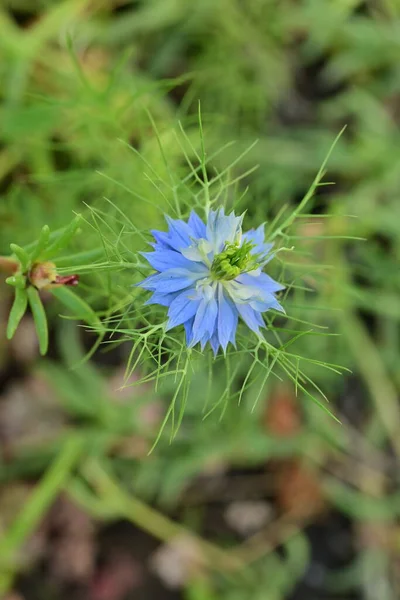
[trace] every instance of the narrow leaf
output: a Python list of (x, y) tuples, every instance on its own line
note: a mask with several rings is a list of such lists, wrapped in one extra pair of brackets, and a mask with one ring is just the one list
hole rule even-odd
[(46, 257), (49, 257), (55, 255), (60, 251), (66, 247), (75, 234), (80, 224), (81, 220), (81, 214), (77, 215), (65, 229), (61, 231), (60, 235), (55, 239), (47, 249), (46, 253)]
[(38, 240), (35, 248), (31, 256), (31, 261), (33, 262), (37, 260), (40, 256), (42, 252), (46, 249), (49, 243), (50, 235), (50, 230), (48, 225), (44, 225), (42, 229)]
[(45, 311), (37, 289), (33, 287), (29, 287), (27, 291), (30, 307), (31, 308), (38, 337), (41, 356), (47, 354), (48, 344), (48, 325)]
[(26, 277), (20, 273), (15, 274), (17, 275), (13, 275), (7, 278), (5, 281), (7, 284), (20, 289), (25, 289), (26, 285)]
[(67, 267), (72, 270), (76, 266), (87, 266), (95, 260), (101, 259), (104, 255), (104, 248), (98, 248), (94, 249), (60, 257), (57, 257), (57, 268), (62, 267)]
[(7, 339), (12, 339), (20, 322), (26, 311), (28, 302), (28, 298), (26, 290), (16, 287), (15, 292), (15, 296), (12, 308), (9, 316), (7, 328)]
[(102, 327), (100, 319), (92, 308), (79, 296), (70, 288), (65, 286), (55, 287), (50, 289), (51, 293), (66, 307), (71, 311), (75, 317), (81, 319), (90, 325), (98, 329)]
[(17, 245), (12, 243), (11, 245), (10, 243), (10, 248), (13, 253), (18, 259), (20, 262), (22, 271), (26, 271), (28, 269), (30, 262), (30, 258), (28, 254), (24, 249)]

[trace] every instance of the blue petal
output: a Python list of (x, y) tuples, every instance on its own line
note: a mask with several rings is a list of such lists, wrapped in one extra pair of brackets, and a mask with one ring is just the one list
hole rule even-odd
[(170, 306), (171, 303), (180, 293), (181, 292), (165, 293), (154, 292), (150, 299), (148, 299), (145, 303), (145, 305), (149, 305), (158, 304), (164, 306)]
[(185, 322), (184, 321), (184, 325), (186, 336), (186, 342), (188, 346), (190, 346), (193, 338), (193, 329), (194, 317), (193, 317)]
[[(265, 308), (257, 308), (257, 310), (268, 310), (268, 309), (279, 305), (272, 291), (268, 291), (272, 285), (270, 280), (266, 280), (265, 285), (252, 285), (248, 285), (239, 281), (239, 279), (243, 277), (243, 275), (232, 281), (225, 287), (231, 298), (236, 304), (250, 304), (254, 309), (257, 306), (253, 303), (260, 303), (265, 304)], [(250, 283), (256, 282), (258, 278), (256, 277), (250, 277)]]
[(210, 286), (204, 286), (204, 295), (200, 302), (199, 307), (194, 320), (193, 327), (193, 337), (190, 345), (193, 346), (201, 340), (207, 333), (209, 338), (213, 333), (215, 328), (218, 309), (217, 301), (216, 301), (214, 293)]
[(243, 239), (247, 241), (250, 241), (257, 245), (263, 244), (265, 240), (265, 237), (264, 224), (262, 224), (256, 229), (252, 228), (254, 229), (249, 230), (243, 234)]
[(218, 334), (219, 342), (225, 352), (228, 344), (231, 339), (235, 339), (235, 335), (238, 322), (238, 312), (233, 302), (225, 296), (223, 286), (220, 284), (218, 294), (218, 303), (219, 307), (218, 316)]
[(184, 323), (194, 317), (200, 304), (200, 299), (197, 297), (195, 289), (187, 290), (179, 294), (171, 303), (168, 313), (169, 319), (167, 325), (167, 330)]
[(195, 238), (206, 238), (206, 227), (204, 223), (197, 214), (194, 210), (192, 210), (189, 217), (188, 224), (192, 230)]
[(210, 252), (212, 252), (212, 246), (205, 238), (201, 238), (193, 241), (191, 245), (186, 248), (181, 249), (182, 255), (190, 261), (196, 262), (200, 262), (204, 264), (205, 258), (206, 256), (206, 260)]
[(241, 317), (248, 327), (257, 334), (261, 333), (259, 331), (260, 326), (264, 326), (264, 323), (258, 312), (256, 311), (247, 304), (236, 304), (236, 307)]
[(141, 287), (144, 289), (155, 291), (154, 280), (157, 274), (152, 274), (140, 282), (136, 284), (134, 284), (134, 287)]
[(226, 242), (233, 243), (241, 231), (242, 216), (236, 217), (233, 212), (229, 215), (224, 215), (224, 210), (222, 207), (217, 211), (210, 211), (207, 224), (206, 236), (213, 246), (214, 252), (217, 253), (221, 252)]
[(270, 253), (274, 245), (273, 243), (266, 243), (264, 244), (257, 245), (251, 250), (251, 254), (255, 254), (260, 256), (264, 266), (266, 264), (274, 257), (274, 253)]
[(217, 353), (220, 345), (217, 332), (214, 332), (210, 339), (210, 344), (212, 348), (214, 355), (215, 357)]
[(285, 314), (285, 310), (284, 309), (281, 305), (276, 299), (276, 298), (271, 295), (271, 297), (270, 301), (252, 301), (250, 302), (250, 306), (257, 311), (262, 312), (264, 312), (270, 309), (274, 309)]
[(247, 241), (251, 241), (255, 245), (251, 251), (251, 254), (260, 254), (264, 256), (269, 254), (274, 245), (273, 243), (265, 243), (265, 237), (264, 226), (263, 224), (256, 229), (252, 229), (243, 234), (242, 239)]
[(265, 273), (262, 272), (258, 275), (252, 275), (248, 273), (244, 273), (238, 276), (235, 280), (246, 286), (252, 287), (257, 289), (264, 293), (273, 293), (284, 289), (284, 287), (269, 276)]
[(192, 231), (188, 224), (181, 220), (174, 220), (167, 216), (166, 219), (169, 226), (169, 231), (165, 232), (157, 230), (150, 230), (155, 239), (160, 250), (165, 249), (170, 249), (179, 251), (180, 249), (188, 246), (191, 242), (191, 237)]
[(169, 232), (168, 232), (170, 241), (169, 243), (176, 249), (187, 247), (191, 243), (192, 231), (188, 224), (183, 221), (179, 219), (172, 219), (167, 216), (165, 217), (169, 227)]
[(197, 268), (198, 266), (184, 256), (179, 252), (165, 248), (162, 250), (157, 250), (154, 252), (142, 252), (142, 254), (154, 269), (161, 272), (173, 268), (185, 268), (191, 270), (202, 270)]
[(173, 249), (173, 248), (170, 243), (169, 233), (165, 232), (156, 230), (151, 230), (151, 233), (156, 241), (157, 245), (160, 249)]
[(208, 341), (210, 341), (211, 336), (210, 335), (208, 332), (204, 334), (200, 341), (201, 350), (203, 351)]
[(204, 272), (193, 272), (186, 269), (179, 268), (175, 269), (170, 269), (161, 273), (156, 275), (152, 275), (137, 285), (149, 290), (164, 293), (175, 292), (193, 286), (196, 281), (204, 276)]

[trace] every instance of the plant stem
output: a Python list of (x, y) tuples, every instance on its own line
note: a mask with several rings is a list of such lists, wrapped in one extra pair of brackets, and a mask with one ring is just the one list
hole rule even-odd
[(9, 590), (12, 584), (15, 573), (18, 569), (17, 553), (25, 541), (35, 530), (51, 505), (66, 483), (72, 471), (81, 457), (84, 445), (81, 437), (71, 436), (62, 447), (57, 456), (33, 491), (17, 518), (13, 522), (0, 541), (0, 596)]
[(181, 537), (190, 538), (200, 551), (200, 557), (208, 566), (219, 568), (226, 572), (241, 570), (246, 566), (240, 558), (216, 545), (201, 538), (193, 532), (189, 531), (180, 524), (175, 522), (147, 505), (136, 497), (130, 495), (121, 488), (99, 461), (91, 460), (85, 464), (84, 473), (89, 476), (90, 483), (95, 485), (97, 491), (109, 504), (117, 509), (120, 515), (126, 518), (143, 530), (166, 543)]
[(0, 272), (2, 272), (8, 275), (12, 275), (16, 273), (17, 272), (19, 267), (19, 263), (15, 260), (7, 257), (1, 256), (0, 257)]

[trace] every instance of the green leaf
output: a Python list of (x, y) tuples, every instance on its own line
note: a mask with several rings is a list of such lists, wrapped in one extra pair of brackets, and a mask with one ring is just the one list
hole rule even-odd
[(38, 241), (34, 250), (31, 256), (31, 261), (33, 262), (37, 260), (40, 256), (42, 252), (46, 249), (49, 243), (50, 235), (50, 230), (48, 225), (44, 225), (41, 231)]
[(11, 340), (15, 333), (20, 322), (26, 311), (28, 302), (28, 298), (26, 290), (16, 287), (15, 292), (15, 296), (13, 305), (9, 316), (7, 328), (7, 339)]
[(48, 325), (45, 311), (37, 289), (33, 287), (28, 287), (27, 291), (29, 302), (32, 312), (35, 324), (39, 342), (39, 346), (41, 355), (45, 355), (47, 353), (48, 345)]
[(22, 271), (26, 271), (28, 268), (30, 264), (30, 258), (28, 254), (24, 249), (17, 245), (12, 243), (11, 245), (10, 243), (10, 248), (13, 253), (18, 259), (20, 262)]
[(59, 237), (55, 239), (53, 243), (48, 247), (46, 252), (46, 256), (50, 257), (55, 255), (66, 247), (76, 233), (82, 219), (81, 215), (79, 213), (66, 228), (60, 233)]
[(24, 276), (20, 273), (17, 274), (9, 277), (5, 280), (7, 284), (20, 289), (25, 289), (26, 287), (26, 277)]
[(79, 296), (73, 292), (71, 288), (64, 286), (50, 289), (51, 293), (78, 318), (84, 321), (97, 329), (101, 329), (102, 327), (101, 321), (93, 309)]

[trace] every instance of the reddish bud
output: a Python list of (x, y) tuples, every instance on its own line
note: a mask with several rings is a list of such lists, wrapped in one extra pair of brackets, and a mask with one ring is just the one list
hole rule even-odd
[(62, 286), (62, 285), (73, 286), (77, 285), (79, 281), (79, 275), (71, 275), (61, 276), (57, 274), (56, 265), (51, 262), (35, 263), (29, 274), (29, 281), (38, 289), (45, 289)]

